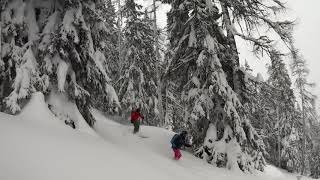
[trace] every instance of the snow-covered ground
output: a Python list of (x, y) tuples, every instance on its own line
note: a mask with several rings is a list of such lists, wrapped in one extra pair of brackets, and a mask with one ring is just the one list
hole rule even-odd
[(255, 175), (246, 175), (241, 173), (228, 171), (228, 170), (214, 167), (206, 163), (187, 152), (183, 152), (183, 158), (179, 161), (173, 160), (169, 142), (173, 133), (164, 129), (154, 127), (142, 126), (140, 133), (150, 138), (142, 138), (131, 134), (132, 127), (119, 124), (106, 118), (99, 111), (92, 111), (97, 120), (95, 127), (95, 134), (90, 130), (75, 130), (65, 124), (54, 116), (48, 108), (41, 93), (35, 94), (30, 102), (19, 115), (15, 116), (0, 113), (0, 180), (100, 180), (113, 179), (118, 180), (137, 179), (141, 180), (148, 179), (175, 180), (179, 179), (188, 180), (208, 179), (223, 180), (296, 180), (295, 176), (271, 166), (267, 167), (266, 172)]

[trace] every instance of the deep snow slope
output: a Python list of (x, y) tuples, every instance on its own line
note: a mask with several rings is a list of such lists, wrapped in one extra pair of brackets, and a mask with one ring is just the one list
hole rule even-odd
[(282, 172), (277, 169), (269, 166), (266, 173), (255, 175), (245, 175), (241, 173), (233, 172), (223, 169), (216, 168), (195, 157), (191, 153), (184, 152), (181, 161), (177, 161), (173, 160), (169, 142), (173, 132), (168, 131), (160, 128), (143, 126), (141, 128), (141, 133), (150, 138), (141, 138), (131, 134), (132, 128), (129, 126), (119, 124), (106, 118), (99, 111), (93, 111), (94, 115), (98, 120), (94, 128), (98, 136), (79, 130), (75, 130), (67, 126), (52, 115), (44, 101), (43, 95), (39, 93), (34, 95), (31, 101), (25, 108), (19, 116), (11, 116), (0, 112), (0, 180), (101, 180), (111, 179), (118, 180), (147, 180), (151, 179), (156, 180), (175, 180), (179, 179), (188, 180), (200, 180), (204, 179), (225, 180), (268, 180), (272, 179), (281, 180), (295, 180), (295, 176)]
[(144, 163), (152, 165), (160, 171), (166, 173), (171, 173), (173, 179), (179, 178), (192, 179), (204, 179), (227, 180), (270, 180), (272, 179), (277, 180), (297, 180), (296, 175), (289, 173), (272, 166), (266, 166), (265, 172), (254, 175), (247, 175), (238, 172), (234, 172), (221, 168), (216, 168), (191, 154), (187, 152), (183, 151), (183, 158), (179, 161), (173, 160), (173, 153), (170, 147), (170, 139), (175, 133), (167, 130), (155, 127), (145, 126), (141, 126), (140, 134), (150, 138), (141, 138), (132, 134), (133, 127), (129, 126), (121, 125), (104, 117), (99, 111), (92, 111), (97, 121), (95, 129), (98, 134), (107, 141), (115, 144), (115, 146), (122, 147), (132, 153), (136, 156), (140, 157), (140, 161), (144, 161)]

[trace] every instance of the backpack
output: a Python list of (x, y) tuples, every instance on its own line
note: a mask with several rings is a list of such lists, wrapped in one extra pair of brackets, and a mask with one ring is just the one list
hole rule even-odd
[(173, 144), (175, 140), (176, 140), (179, 135), (177, 134), (175, 134), (172, 138), (170, 142), (172, 144)]

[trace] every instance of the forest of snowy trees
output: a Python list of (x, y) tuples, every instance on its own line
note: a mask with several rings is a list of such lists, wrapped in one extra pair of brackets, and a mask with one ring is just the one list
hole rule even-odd
[[(193, 135), (193, 149), (196, 156), (215, 166), (231, 169), (239, 169), (244, 172), (252, 173), (257, 170), (263, 171), (267, 163), (295, 172), (316, 178), (320, 178), (320, 124), (316, 109), (316, 96), (312, 94), (313, 83), (309, 82), (307, 63), (300, 51), (295, 47), (293, 33), (295, 22), (283, 17), (287, 8), (285, 3), (279, 0), (164, 0), (154, 2), (154, 6), (146, 8), (132, 0), (67, 0), (1, 0), (0, 79), (0, 111), (13, 114), (19, 113), (29, 99), (32, 92), (41, 91), (46, 97), (52, 92), (64, 93), (70, 101), (74, 102), (89, 125), (93, 126), (95, 122), (90, 110), (96, 108), (108, 114), (119, 115), (125, 120), (133, 109), (140, 107), (145, 117), (144, 124), (166, 128), (176, 131), (187, 130)], [(241, 64), (236, 38), (249, 44), (257, 58), (269, 59), (268, 78), (264, 80), (260, 74), (254, 76), (249, 63)], [(172, 7), (167, 14), (167, 29), (161, 29), (156, 26), (156, 5), (161, 3), (168, 4)]]

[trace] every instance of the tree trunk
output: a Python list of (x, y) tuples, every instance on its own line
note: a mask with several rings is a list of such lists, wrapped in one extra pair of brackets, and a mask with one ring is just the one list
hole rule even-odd
[[(231, 86), (233, 89), (238, 95), (238, 97), (242, 103), (241, 93), (241, 89), (240, 78), (238, 73), (237, 70), (240, 65), (239, 58), (235, 37), (233, 33), (230, 28), (226, 28), (227, 30), (227, 36), (228, 44), (230, 45), (232, 53), (232, 65), (231, 63), (232, 69), (232, 74), (230, 74), (232, 77), (232, 84)], [(232, 25), (230, 15), (228, 9), (228, 5), (223, 2), (221, 2), (221, 6), (223, 15), (223, 21), (227, 27), (231, 27)]]
[(121, 33), (122, 19), (121, 6), (121, 2), (122, 1), (118, 0), (118, 24), (117, 22), (118, 26), (118, 57), (120, 65), (120, 69), (121, 69), (123, 65), (122, 64), (121, 49)]
[[(239, 66), (239, 57), (237, 49), (236, 40), (235, 42), (235, 37), (231, 30), (227, 28), (227, 34), (228, 42), (231, 47), (234, 54), (233, 65), (235, 66)], [(230, 14), (229, 16), (228, 6), (223, 2), (221, 2), (221, 6), (223, 15), (223, 20), (226, 25), (227, 26), (231, 27), (232, 26), (231, 21)]]
[(162, 91), (162, 85), (160, 71), (160, 66), (159, 51), (158, 38), (157, 31), (157, 27), (156, 20), (157, 22), (156, 10), (156, 6), (155, 1), (157, 0), (153, 0), (153, 10), (154, 16), (153, 21), (154, 39), (155, 47), (156, 63), (157, 83), (157, 87), (158, 103), (157, 107), (158, 106), (160, 122), (160, 126), (165, 126), (165, 123), (163, 109)]
[(303, 156), (302, 169), (301, 175), (304, 175), (306, 168), (306, 163), (305, 158), (306, 160), (306, 125), (305, 114), (304, 99), (303, 90), (301, 86), (300, 88), (301, 102), (302, 106), (302, 110), (303, 126), (303, 145), (302, 150), (303, 148), (302, 152)]
[(76, 104), (76, 105), (80, 113), (89, 125), (90, 127), (94, 127), (93, 126), (96, 120), (95, 119), (91, 113), (90, 109), (91, 107), (91, 106), (88, 102), (88, 100), (84, 101), (81, 99), (77, 99), (75, 100)]
[(2, 6), (0, 9), (0, 64), (2, 61)]
[(281, 168), (281, 139), (280, 135), (281, 131), (280, 120), (279, 112), (279, 108), (277, 105), (276, 109), (277, 107), (276, 114), (277, 112), (278, 126), (278, 167)]

